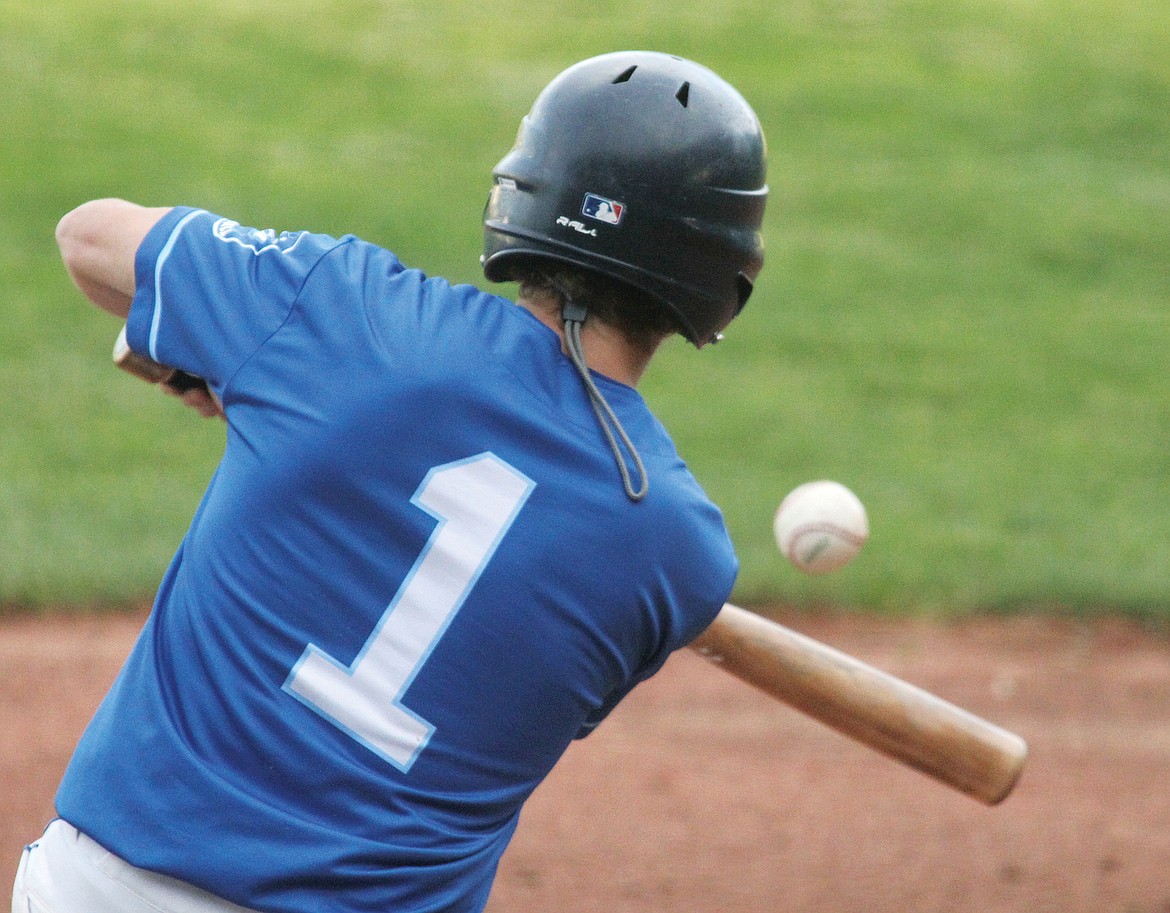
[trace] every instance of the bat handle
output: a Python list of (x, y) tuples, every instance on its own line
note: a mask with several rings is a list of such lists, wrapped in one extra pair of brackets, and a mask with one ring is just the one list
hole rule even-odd
[(112, 355), (114, 363), (123, 370), (149, 383), (166, 385), (178, 394), (194, 389), (207, 389), (207, 383), (200, 377), (162, 364), (148, 357), (135, 352), (130, 348), (126, 335), (126, 327), (123, 325), (115, 341)]

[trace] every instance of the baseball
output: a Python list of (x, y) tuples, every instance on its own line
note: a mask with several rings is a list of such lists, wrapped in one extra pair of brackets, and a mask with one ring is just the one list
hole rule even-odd
[(821, 480), (802, 484), (790, 492), (779, 505), (774, 520), (774, 533), (779, 550), (797, 569), (809, 574), (824, 574), (841, 568), (855, 557), (868, 537), (868, 521), (864, 506), (852, 491), (837, 481)]

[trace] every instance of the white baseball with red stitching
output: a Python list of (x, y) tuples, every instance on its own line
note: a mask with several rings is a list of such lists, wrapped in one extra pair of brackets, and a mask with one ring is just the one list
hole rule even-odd
[(867, 515), (863, 504), (851, 490), (836, 481), (819, 480), (800, 485), (791, 491), (780, 504), (774, 519), (774, 533), (779, 550), (797, 569), (809, 574), (824, 574), (841, 568), (853, 559), (867, 540), (869, 532)]

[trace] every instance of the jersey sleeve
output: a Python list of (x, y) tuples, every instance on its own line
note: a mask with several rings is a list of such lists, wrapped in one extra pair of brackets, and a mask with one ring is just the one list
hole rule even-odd
[[(646, 617), (654, 630), (649, 638), (653, 647), (628, 679), (615, 689), (584, 723), (577, 735), (580, 739), (592, 732), (635, 687), (659, 672), (672, 653), (690, 644), (709, 627), (730, 595), (739, 570), (738, 559), (718, 509), (703, 496), (694, 502), (690, 535), (683, 533), (683, 524), (674, 524), (674, 535), (659, 536), (660, 543), (667, 543), (655, 563), (666, 569), (645, 594)], [(651, 533), (647, 532), (641, 539), (646, 542)], [(652, 523), (665, 528), (665, 522)]]
[(308, 276), (321, 259), (343, 241), (324, 235), (249, 228), (199, 209), (175, 207), (156, 224), (142, 242), (135, 258), (136, 290), (127, 324), (127, 340), (132, 350), (205, 379), (220, 394), (233, 375), (286, 320)]

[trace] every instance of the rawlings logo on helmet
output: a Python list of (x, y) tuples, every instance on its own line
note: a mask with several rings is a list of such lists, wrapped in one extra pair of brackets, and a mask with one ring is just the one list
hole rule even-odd
[(578, 220), (574, 220), (562, 215), (556, 219), (556, 224), (560, 226), (570, 228), (582, 234), (588, 235), (595, 238), (597, 237), (597, 228), (586, 228), (585, 224)]

